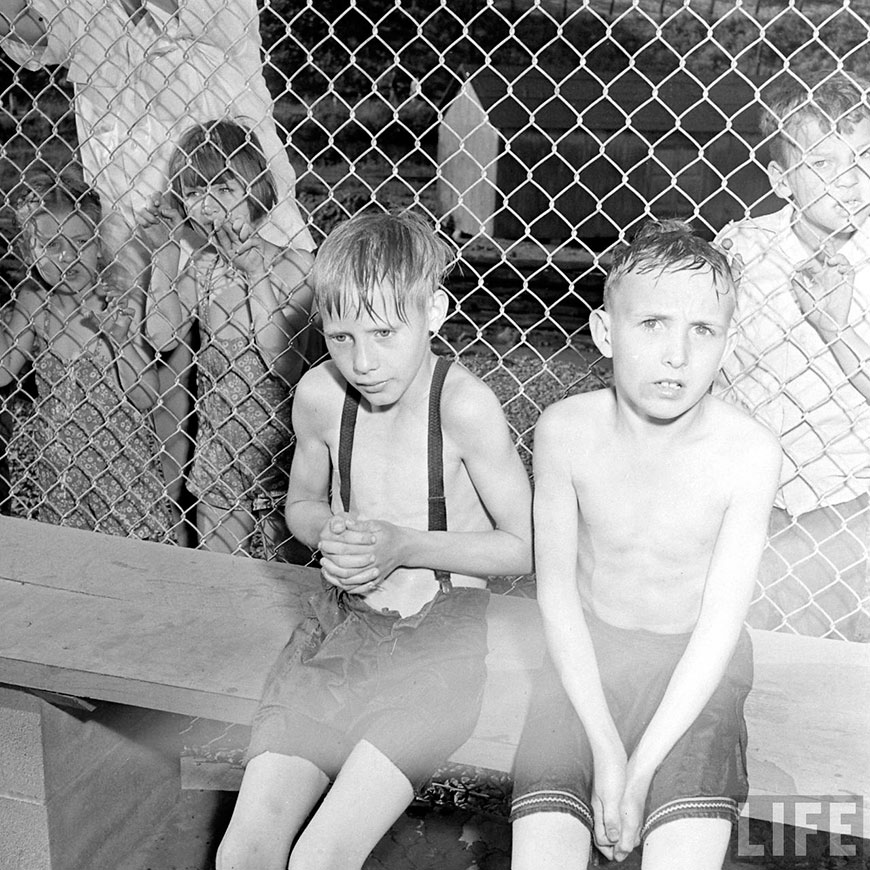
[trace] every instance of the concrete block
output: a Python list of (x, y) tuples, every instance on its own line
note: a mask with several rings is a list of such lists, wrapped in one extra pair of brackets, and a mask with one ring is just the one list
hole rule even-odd
[(39, 702), (24, 693), (0, 687), (0, 795), (28, 801), (40, 801), (44, 799), (44, 792), (42, 772), (43, 764), (41, 718)]
[(3, 797), (0, 801), (0, 870), (51, 870), (47, 812), (45, 805)]
[(0, 870), (117, 870), (123, 859), (166, 821), (180, 798), (180, 773), (176, 739), (182, 719), (175, 715), (103, 703), (92, 712), (64, 710), (18, 690), (0, 689), (0, 781), (5, 786), (0, 792)]

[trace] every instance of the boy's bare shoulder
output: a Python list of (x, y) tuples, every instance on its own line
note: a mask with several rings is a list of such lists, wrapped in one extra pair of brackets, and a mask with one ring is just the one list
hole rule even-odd
[(568, 396), (548, 406), (543, 412), (538, 423), (538, 427), (559, 432), (564, 436), (573, 435), (587, 437), (593, 432), (603, 429), (611, 419), (614, 406), (614, 398), (612, 388), (604, 388)]
[(479, 438), (481, 425), (500, 423), (504, 425), (504, 414), (500, 401), (490, 387), (482, 380), (460, 363), (455, 363), (448, 371), (442, 394), (441, 406), (443, 426), (449, 430), (464, 429), (475, 434)]
[(738, 476), (741, 469), (752, 476), (760, 468), (779, 464), (781, 457), (781, 449), (778, 439), (770, 429), (739, 407), (713, 396), (707, 396), (709, 425), (719, 447), (718, 453), (727, 464), (731, 465)]
[(346, 388), (346, 384), (332, 360), (328, 360), (308, 370), (297, 383), (294, 395), (294, 410), (298, 412), (303, 409), (306, 413), (315, 413), (319, 416), (326, 413), (332, 408), (343, 404)]

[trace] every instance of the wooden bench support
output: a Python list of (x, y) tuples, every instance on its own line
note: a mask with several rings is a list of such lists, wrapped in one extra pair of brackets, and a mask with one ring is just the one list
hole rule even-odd
[(177, 755), (167, 751), (167, 737), (178, 731), (178, 717), (159, 712), (106, 704), (98, 705), (90, 712), (73, 713), (23, 691), (0, 687), (0, 869), (14, 870), (117, 870), (128, 851), (150, 836), (169, 817), (180, 795)]

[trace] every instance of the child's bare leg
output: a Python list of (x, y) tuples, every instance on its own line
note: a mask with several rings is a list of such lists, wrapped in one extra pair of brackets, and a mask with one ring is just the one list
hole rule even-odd
[(234, 510), (213, 506), (201, 500), (197, 507), (197, 527), (200, 537), (200, 547), (210, 551), (238, 555), (249, 554), (256, 526), (255, 518), (250, 512), (242, 510)]
[(578, 819), (570, 814), (557, 812), (539, 812), (516, 819), (512, 824), (512, 870), (586, 870), (590, 853), (591, 835), (587, 827)]
[(372, 744), (362, 741), (354, 748), (322, 804), (302, 833), (291, 855), (288, 870), (359, 870), (370, 853), (413, 799), (413, 788), (403, 773)]
[(231, 821), (218, 850), (216, 864), (217, 870), (286, 870), (288, 856), (293, 840), (328, 785), (328, 777), (311, 762), (301, 758), (284, 756), (276, 753), (262, 753), (248, 763)]
[(644, 840), (642, 870), (710, 870), (721, 870), (730, 841), (731, 823), (728, 819), (710, 818), (683, 818), (664, 824), (652, 831)]

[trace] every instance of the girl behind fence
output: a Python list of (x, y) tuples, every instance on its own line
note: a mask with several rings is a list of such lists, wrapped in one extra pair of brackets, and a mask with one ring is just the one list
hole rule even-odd
[[(154, 269), (146, 328), (151, 341), (160, 352), (190, 339), (192, 325), (198, 324), (200, 346), (197, 356), (197, 441), (188, 487), (198, 497), (197, 522), (202, 547), (223, 552), (252, 552), (254, 533), (260, 523), (268, 557), (287, 536), (282, 507), (286, 492), (292, 446), (289, 393), (304, 369), (313, 294), (304, 282), (313, 258), (306, 251), (279, 247), (262, 238), (257, 232), (276, 200), (275, 185), (255, 135), (232, 121), (215, 121), (194, 127), (183, 136), (170, 166), (171, 198), (188, 231), (192, 229), (199, 244), (180, 274), (165, 262)], [(154, 220), (145, 228), (153, 248), (180, 257), (179, 232)]]
[(14, 380), (29, 361), (33, 364), (39, 392), (34, 414), (37, 455), (33, 468), (39, 492), (39, 518), (45, 522), (163, 542), (171, 539), (170, 520), (156, 442), (149, 413), (155, 403), (157, 382), (141, 340), (132, 328), (136, 289), (116, 286), (102, 268), (97, 233), (102, 212), (97, 195), (76, 178), (41, 171), (28, 176), (11, 196), (21, 234), (21, 249), (32, 278), (20, 287), (0, 336), (0, 387)]

